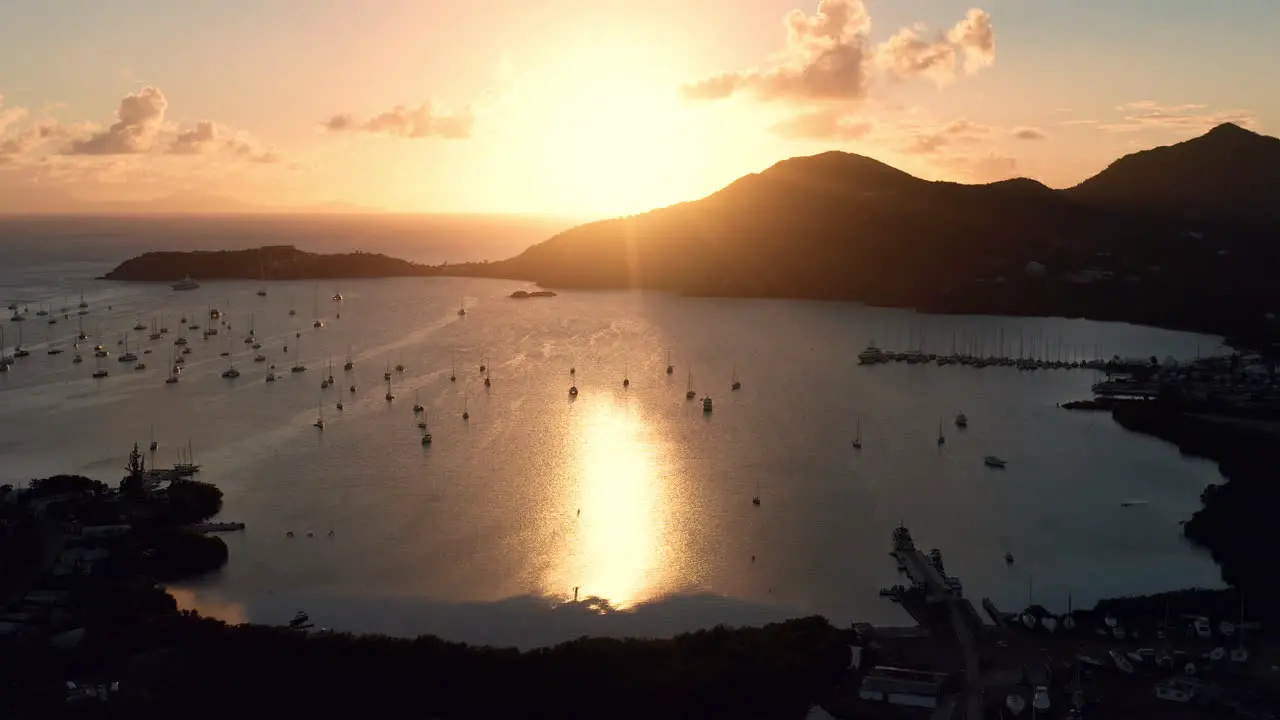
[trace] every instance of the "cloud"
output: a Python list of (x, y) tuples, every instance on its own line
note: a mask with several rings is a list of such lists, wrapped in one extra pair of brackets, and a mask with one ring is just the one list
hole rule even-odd
[(178, 132), (166, 149), (167, 154), (182, 155), (208, 155), (220, 153), (242, 158), (253, 162), (270, 163), (279, 161), (279, 154), (273, 149), (260, 147), (256, 142), (241, 133), (236, 133), (217, 123), (205, 120), (198, 123), (191, 129)]
[(1206, 105), (1198, 104), (1164, 105), (1147, 99), (1118, 106), (1116, 110), (1124, 114), (1122, 121), (1096, 123), (1100, 130), (1120, 133), (1159, 130), (1190, 134), (1201, 133), (1223, 123), (1229, 122), (1246, 127), (1254, 127), (1258, 124), (1252, 112), (1240, 109), (1214, 112), (1209, 112)]
[(5, 107), (4, 96), (0, 94), (0, 137), (3, 137), (8, 127), (15, 125), (27, 116), (27, 109), (19, 106)]
[(952, 176), (972, 183), (984, 183), (1008, 179), (1015, 176), (1017, 168), (1017, 159), (992, 152), (983, 154), (969, 155), (952, 155), (938, 158), (934, 164)]
[(770, 131), (790, 139), (813, 139), (856, 140), (864, 138), (875, 129), (875, 123), (844, 116), (837, 110), (825, 109), (803, 113), (771, 126)]
[(359, 120), (350, 114), (334, 114), (323, 123), (323, 128), (330, 132), (364, 132), (378, 134), (385, 134), (414, 139), (426, 138), (463, 139), (470, 137), (475, 118), (468, 108), (453, 114), (436, 112), (428, 102), (413, 109), (400, 105), (364, 120)]
[(1043, 130), (1033, 127), (1020, 127), (1011, 131), (1011, 136), (1017, 139), (1033, 141), (1038, 140), (1045, 140), (1048, 136)]
[(84, 139), (73, 141), (65, 153), (72, 155), (119, 155), (144, 153), (150, 151), (157, 135), (163, 127), (168, 101), (158, 88), (148, 86), (135, 93), (130, 93), (121, 99), (116, 113), (117, 121), (104, 131), (97, 132)]
[(876, 47), (875, 56), (879, 66), (899, 78), (927, 77), (940, 86), (955, 80), (960, 57), (964, 59), (963, 66), (966, 73), (972, 75), (995, 62), (995, 41), (990, 15), (981, 9), (974, 8), (969, 10), (965, 17), (948, 31), (926, 40), (927, 29), (920, 24), (898, 30), (886, 41)]
[(900, 147), (900, 151), (909, 154), (934, 154), (945, 148), (950, 148), (959, 145), (969, 145), (976, 144), (988, 139), (992, 134), (992, 129), (988, 126), (961, 119), (940, 127), (929, 129), (908, 126), (904, 128), (912, 137), (907, 143)]
[(859, 100), (866, 96), (869, 82), (877, 72), (886, 72), (898, 78), (927, 77), (938, 83), (948, 82), (957, 75), (958, 58), (963, 55), (965, 72), (973, 73), (994, 62), (995, 44), (990, 14), (975, 8), (948, 31), (928, 40), (926, 28), (919, 25), (903, 28), (879, 45), (869, 44), (871, 18), (862, 0), (820, 0), (816, 14), (810, 16), (795, 8), (783, 19), (787, 30), (786, 47), (778, 61), (766, 67), (722, 73), (684, 84), (680, 89), (683, 97), (693, 100), (715, 100), (750, 91), (761, 101), (788, 100), (810, 101)]
[(235, 132), (218, 123), (206, 120), (186, 129), (165, 121), (170, 102), (161, 90), (152, 85), (123, 96), (116, 111), (117, 121), (104, 130), (95, 130), (74, 139), (63, 150), (63, 155), (110, 156), (164, 154), (169, 155), (217, 155), (222, 157), (262, 163), (276, 162), (280, 157), (274, 149), (264, 148), (242, 132)]

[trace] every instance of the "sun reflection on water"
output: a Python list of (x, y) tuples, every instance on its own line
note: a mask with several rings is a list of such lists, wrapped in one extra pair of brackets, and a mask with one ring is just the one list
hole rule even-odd
[(600, 598), (616, 609), (626, 608), (661, 595), (670, 561), (670, 490), (661, 447), (638, 409), (611, 399), (600, 399), (584, 407), (580, 405), (569, 439), (572, 457), (567, 495), (574, 525), (563, 541), (545, 584), (550, 595), (563, 595), (567, 589), (579, 588), (579, 599)]

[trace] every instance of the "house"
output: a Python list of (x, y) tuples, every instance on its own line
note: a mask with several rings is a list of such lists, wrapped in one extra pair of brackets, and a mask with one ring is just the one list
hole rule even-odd
[(879, 666), (869, 672), (862, 681), (859, 692), (859, 697), (864, 700), (883, 702), (897, 705), (933, 709), (939, 706), (947, 678), (946, 674)]

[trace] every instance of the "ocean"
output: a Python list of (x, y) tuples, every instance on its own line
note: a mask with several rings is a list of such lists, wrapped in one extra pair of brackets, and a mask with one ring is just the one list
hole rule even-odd
[[(31, 308), (27, 322), (3, 324), (10, 349), (20, 326), (30, 354), (0, 379), (0, 483), (70, 472), (118, 483), (132, 445), (158, 441), (154, 463), (170, 465), (190, 443), (201, 474), (226, 494), (222, 519), (247, 523), (245, 532), (224, 534), (232, 555), (223, 571), (169, 587), (183, 605), (232, 621), (283, 623), (303, 609), (322, 627), (405, 635), (428, 632), (471, 642), (534, 646), (588, 634), (664, 635), (719, 623), (756, 623), (817, 612), (838, 623), (908, 624), (908, 616), (876, 591), (900, 581), (889, 553), (892, 528), (904, 522), (923, 548), (939, 548), (968, 595), (1016, 611), (1030, 600), (1060, 611), (1105, 597), (1222, 584), (1211, 558), (1182, 540), (1179, 523), (1197, 509), (1200, 490), (1221, 478), (1213, 464), (1183, 457), (1169, 444), (1122, 430), (1106, 414), (1066, 412), (1056, 404), (1087, 397), (1096, 373), (921, 365), (857, 366), (856, 356), (868, 343), (949, 352), (951, 342), (1061, 347), (1088, 354), (1187, 358), (1220, 351), (1222, 338), (1082, 320), (923, 315), (850, 303), (692, 298), (642, 291), (566, 291), (553, 298), (509, 299), (522, 283), (460, 278), (406, 278), (328, 283), (207, 282), (197, 290), (93, 280), (122, 260), (149, 249), (220, 249), (284, 243), (316, 251), (367, 250), (427, 262), (504, 258), (566, 226), (563, 220), (320, 218), (0, 220), (0, 298)], [(205, 325), (214, 306), (228, 323), (215, 338), (186, 331), (192, 350), (178, 384), (163, 383), (182, 319)], [(92, 380), (94, 342), (120, 354), (126, 337), (148, 369), (106, 360), (109, 378)], [(88, 304), (84, 364), (71, 363), (80, 292)], [(424, 448), (412, 405), (421, 402), (434, 442)], [(154, 321), (171, 332), (156, 342), (130, 328)], [(688, 386), (714, 399), (713, 413), (684, 398)], [(267, 360), (257, 363), (244, 338), (251, 326)], [(982, 457), (995, 454), (1009, 462), (1002, 472), (983, 467)], [(44, 305), (55, 311), (56, 326), (34, 315)], [(330, 361), (337, 386), (320, 389)], [(970, 418), (965, 431), (951, 423), (958, 411)], [(242, 372), (236, 380), (220, 377), (230, 363)], [(283, 377), (263, 382), (271, 364)], [(862, 451), (849, 443), (860, 426)]]

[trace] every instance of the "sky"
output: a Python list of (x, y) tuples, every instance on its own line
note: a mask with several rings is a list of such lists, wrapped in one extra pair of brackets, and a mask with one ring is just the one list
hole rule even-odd
[(982, 182), (1024, 175), (1058, 188), (1076, 184), (1127, 152), (1183, 140), (1226, 120), (1272, 135), (1280, 125), (1280, 95), (1273, 91), (1280, 51), (1271, 34), (1280, 24), (1280, 1), (1124, 0), (490, 0), (475, 3), (423, 0), (114, 0), (107, 2), (6, 1), (0, 5), (0, 196), (44, 202), (140, 200), (176, 193), (208, 193), (273, 207), (344, 201), (398, 212), (567, 214), (605, 217), (696, 199), (785, 158), (836, 149), (868, 155), (927, 179)]

